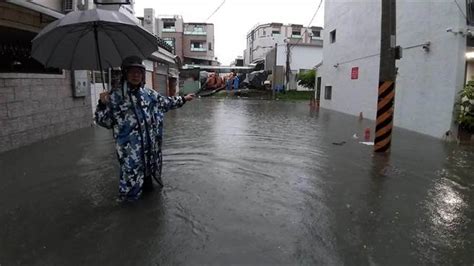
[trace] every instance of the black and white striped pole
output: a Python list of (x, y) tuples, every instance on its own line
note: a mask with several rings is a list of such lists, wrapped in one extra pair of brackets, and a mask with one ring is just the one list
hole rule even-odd
[(382, 0), (381, 39), (380, 68), (379, 77), (378, 98), (376, 123), (374, 151), (377, 152), (385, 153), (390, 151), (392, 135), (394, 110), (396, 71), (395, 60), (401, 58), (401, 48), (396, 46), (396, 0)]

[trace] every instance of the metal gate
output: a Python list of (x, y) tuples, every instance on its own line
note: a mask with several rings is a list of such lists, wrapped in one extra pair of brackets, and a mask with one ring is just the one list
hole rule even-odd
[(165, 96), (167, 95), (167, 83), (168, 77), (165, 75), (160, 74), (156, 74), (155, 77), (155, 84), (154, 88), (162, 95)]

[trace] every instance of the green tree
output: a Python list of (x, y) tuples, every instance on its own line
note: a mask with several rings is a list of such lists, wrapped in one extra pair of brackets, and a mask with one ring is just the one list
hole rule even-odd
[(474, 82), (470, 81), (459, 94), (460, 99), (457, 103), (458, 109), (457, 117), (456, 121), (459, 126), (469, 132), (474, 133)]
[(315, 69), (311, 69), (311, 70), (304, 71), (300, 71), (300, 72), (297, 76), (297, 80), (299, 85), (309, 89), (314, 89), (315, 85), (316, 71)]

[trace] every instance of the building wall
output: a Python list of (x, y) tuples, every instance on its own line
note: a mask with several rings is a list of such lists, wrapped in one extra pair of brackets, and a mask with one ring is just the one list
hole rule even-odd
[[(321, 69), (322, 82), (321, 95), (321, 107), (356, 115), (363, 111), (365, 117), (375, 119), (375, 115), (378, 80), (379, 60), (378, 56), (355, 60), (370, 55), (378, 54), (380, 49), (380, 2), (367, 1), (353, 2), (341, 2), (333, 0), (328, 0), (325, 4), (325, 30), (323, 34), (324, 44), (323, 53), (324, 63)], [(332, 86), (332, 100), (325, 100), (324, 92), (325, 86)], [(351, 71), (352, 67), (359, 67), (359, 79), (351, 81)], [(330, 33), (336, 29), (336, 42), (330, 44)], [(356, 60), (347, 64), (342, 62)], [(339, 64), (337, 68), (333, 66)]]
[(46, 16), (43, 19), (40, 13), (29, 10), (22, 7), (7, 3), (0, 2), (0, 26), (2, 26), (24, 30), (37, 33), (45, 26), (50, 22), (54, 21), (50, 17), (49, 21)]
[[(70, 72), (64, 70), (64, 74), (0, 73), (0, 152), (2, 152), (68, 132), (90, 125), (92, 121), (90, 93), (85, 97), (76, 98), (72, 96), (72, 88)], [(38, 13), (21, 7), (4, 3), (0, 3), (1, 14), (0, 25), (32, 32), (37, 32), (46, 25), (45, 21), (53, 21), (48, 16), (42, 16)], [(8, 37), (15, 39), (14, 35)]]
[(61, 0), (34, 0), (30, 2), (36, 3), (40, 5), (44, 6), (59, 12), (62, 12), (63, 8), (63, 1)]
[[(301, 69), (310, 70), (308, 69), (313, 69), (316, 64), (322, 61), (323, 55), (323, 47), (310, 46), (298, 45), (296, 46), (291, 46), (290, 51), (291, 58), (290, 59), (290, 66), (291, 70), (298, 71)], [(281, 46), (283, 47), (278, 47), (279, 49), (278, 61), (278, 65), (282, 65), (286, 66), (286, 60), (287, 46)]]
[[(420, 2), (404, 0), (397, 2), (397, 43), (403, 47), (415, 46), (430, 41), (431, 45), (430, 52), (426, 52), (420, 47), (404, 50), (403, 58), (396, 63), (399, 68), (396, 91), (394, 125), (439, 138), (447, 131), (452, 128), (454, 99), (461, 86), (464, 74), (465, 39), (461, 36), (446, 32), (446, 28), (466, 28), (465, 23), (453, 1)], [(321, 70), (322, 82), (321, 107), (327, 108), (353, 115), (363, 112), (365, 118), (376, 119), (376, 113), (380, 44), (380, 2), (364, 2), (350, 3), (331, 0), (326, 2), (325, 17), (325, 32), (324, 63)], [(332, 100), (324, 100), (324, 86), (332, 86)], [(351, 71), (352, 67), (359, 67), (359, 78), (351, 81)], [(330, 32), (336, 28), (336, 43), (329, 43)]]
[[(200, 35), (184, 34), (183, 41), (183, 53), (184, 57), (203, 57), (212, 60), (214, 57), (215, 44), (214, 39), (214, 25), (208, 23), (205, 27), (206, 35)], [(199, 52), (191, 51), (191, 41), (206, 41), (205, 45), (206, 51)], [(194, 24), (192, 23), (184, 23), (184, 31), (186, 31), (186, 28)], [(207, 49), (210, 42), (212, 46), (212, 50)]]
[[(450, 130), (453, 125), (453, 110), (457, 92), (462, 88), (465, 70), (466, 39), (460, 35), (456, 35), (446, 32), (447, 28), (461, 29), (466, 27), (466, 23), (454, 1), (411, 2), (406, 0), (398, 1), (397, 18), (399, 22), (397, 30), (398, 42), (402, 47), (417, 45), (428, 41), (432, 43), (430, 47), (430, 52), (426, 53), (421, 47), (405, 50), (404, 57), (397, 64), (399, 71), (397, 81), (395, 111), (395, 125), (439, 138), (443, 137), (446, 131)], [(457, 1), (465, 4), (466, 1)]]
[(207, 38), (207, 42), (208, 44), (211, 43), (212, 47), (211, 46), (212, 50), (208, 50), (207, 52), (207, 56), (211, 58), (214, 58), (215, 56), (215, 41), (214, 30), (214, 26), (213, 24), (209, 24), (206, 26)]
[(205, 57), (208, 55), (208, 51), (191, 51), (191, 42), (194, 41), (200, 41), (207, 42), (207, 36), (191, 35), (184, 35), (183, 42), (183, 55), (186, 57), (191, 57), (189, 56), (196, 57)]
[(90, 95), (85, 97), (77, 98), (72, 97), (71, 77), (68, 71), (63, 75), (16, 74), (0, 73), (0, 152), (2, 152), (16, 148), (91, 125), (92, 121)]
[(182, 62), (184, 60), (183, 47), (183, 33), (181, 32), (162, 32), (162, 38), (174, 38), (175, 40), (175, 55), (179, 56)]
[(144, 11), (144, 16), (143, 25), (145, 29), (154, 34), (160, 35), (158, 33), (156, 20), (155, 17), (155, 10), (152, 8), (145, 8)]
[[(295, 38), (291, 38), (293, 26), (289, 25), (282, 25), (265, 24), (255, 27), (247, 36), (247, 46), (244, 55), (244, 61), (249, 63), (258, 59), (264, 59), (267, 53), (273, 49), (276, 42), (278, 45), (280, 50), (284, 50), (288, 41), (293, 44), (313, 44), (311, 45), (322, 47), (322, 38), (311, 39), (306, 31), (306, 30), (310, 31), (312, 28), (300, 27), (301, 26), (296, 27), (300, 33), (302, 37), (301, 39)], [(273, 35), (272, 30), (280, 30), (280, 35)], [(322, 27), (321, 29), (321, 35), (323, 32)], [(322, 52), (322, 49), (318, 49)], [(309, 56), (313, 58), (313, 55)]]

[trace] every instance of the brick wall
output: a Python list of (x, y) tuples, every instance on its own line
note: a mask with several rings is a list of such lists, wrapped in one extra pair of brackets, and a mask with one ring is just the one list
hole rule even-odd
[(92, 121), (90, 95), (80, 98), (74, 98), (72, 92), (70, 72), (66, 71), (64, 75), (13, 74), (0, 74), (0, 152), (6, 151), (69, 132), (84, 127), (90, 126)]

